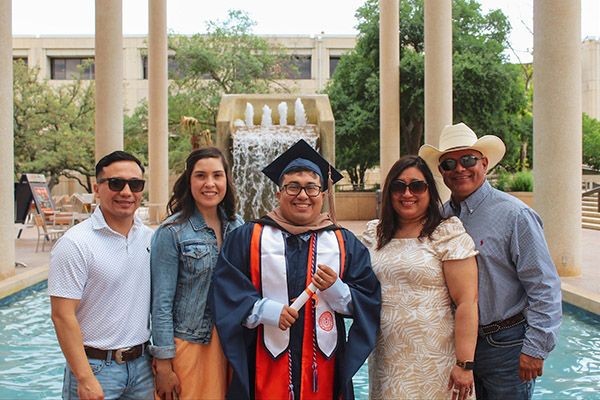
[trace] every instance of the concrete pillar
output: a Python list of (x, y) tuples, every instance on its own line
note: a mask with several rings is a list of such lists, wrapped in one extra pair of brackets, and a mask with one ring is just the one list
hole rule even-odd
[[(452, 0), (425, 0), (424, 5), (425, 35), (425, 123), (424, 127), (425, 137), (425, 143), (438, 147), (440, 134), (443, 128), (453, 122), (453, 98), (452, 75)], [(438, 189), (443, 200), (447, 200), (450, 196), (450, 192), (443, 182), (442, 176), (433, 171), (435, 175)]]
[(96, 126), (95, 139), (95, 156), (97, 161), (105, 155), (115, 150), (123, 150), (123, 47), (122, 24), (122, 0), (95, 0), (95, 22), (96, 26), (95, 47), (95, 122)]
[(399, 11), (398, 0), (380, 0), (380, 120), (380, 155), (381, 183), (383, 183), (390, 168), (400, 157), (400, 53), (399, 30)]
[(0, 207), (0, 255), (0, 280), (15, 274), (15, 240), (14, 217), (14, 165), (13, 152), (14, 148), (13, 135), (13, 80), (12, 57), (12, 0), (0, 0), (0, 144), (0, 158), (2, 166), (0, 170), (0, 203), (4, 206)]
[(425, 143), (438, 147), (439, 141), (439, 136), (444, 126), (452, 124), (452, 99), (453, 94), (452, 85), (452, 5), (451, 0), (425, 0), (424, 5), (425, 17)]
[(534, 206), (544, 222), (544, 230), (552, 258), (561, 276), (572, 276), (581, 274), (582, 251), (581, 216), (582, 144), (581, 45), (581, 0), (534, 0), (534, 55), (533, 59), (534, 77)]
[(149, 181), (149, 193), (150, 221), (159, 222), (165, 214), (169, 195), (168, 143), (168, 67), (167, 24), (167, 5), (166, 0), (149, 0), (149, 35), (148, 58), (149, 90)]

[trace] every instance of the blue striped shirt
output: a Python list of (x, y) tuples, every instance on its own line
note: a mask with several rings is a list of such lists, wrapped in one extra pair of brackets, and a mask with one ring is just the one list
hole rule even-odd
[(484, 325), (513, 316), (526, 309), (528, 327), (522, 352), (532, 357), (546, 359), (549, 353), (556, 346), (562, 315), (560, 280), (550, 255), (543, 231), (541, 218), (535, 211), (513, 196), (492, 188), (486, 180), (483, 185), (458, 205), (451, 200), (444, 204), (443, 211), (446, 216), (456, 215), (463, 223), (467, 232), (471, 235), (479, 252), (477, 259), (479, 275), (479, 325)]

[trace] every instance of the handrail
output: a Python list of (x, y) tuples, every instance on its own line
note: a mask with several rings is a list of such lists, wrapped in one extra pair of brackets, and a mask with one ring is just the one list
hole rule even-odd
[(598, 193), (598, 199), (597, 212), (600, 212), (600, 186), (597, 187), (583, 192), (582, 193), (582, 198), (593, 194)]
[(600, 193), (600, 186), (599, 186), (592, 189), (582, 192), (582, 197), (588, 196), (596, 193)]

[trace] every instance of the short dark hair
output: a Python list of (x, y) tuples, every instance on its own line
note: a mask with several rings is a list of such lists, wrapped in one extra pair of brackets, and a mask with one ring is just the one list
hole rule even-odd
[(430, 199), (427, 210), (425, 223), (421, 232), (419, 238), (430, 236), (440, 223), (445, 219), (441, 214), (440, 207), (442, 203), (438, 192), (433, 174), (423, 159), (417, 156), (405, 156), (399, 160), (391, 167), (389, 172), (386, 177), (382, 191), (381, 213), (379, 222), (377, 228), (377, 244), (376, 249), (378, 250), (391, 241), (400, 225), (392, 203), (392, 195), (390, 189), (391, 183), (407, 168), (414, 167), (421, 171), (425, 178), (428, 187)]
[(227, 181), (227, 190), (223, 199), (219, 204), (223, 209), (228, 220), (233, 221), (237, 220), (236, 211), (236, 194), (231, 174), (229, 165), (224, 154), (219, 148), (212, 146), (206, 146), (192, 151), (185, 161), (185, 170), (179, 177), (175, 183), (173, 189), (173, 193), (167, 205), (167, 211), (170, 216), (180, 211), (180, 215), (174, 220), (169, 223), (174, 224), (180, 224), (187, 220), (194, 212), (197, 207), (191, 191), (191, 176), (195, 165), (199, 160), (207, 158), (216, 158), (220, 160), (224, 168)]
[(97, 179), (102, 172), (104, 168), (110, 165), (115, 162), (122, 161), (132, 161), (136, 163), (140, 168), (144, 175), (145, 169), (140, 160), (136, 157), (130, 153), (121, 150), (117, 150), (101, 158), (96, 165), (95, 170), (95, 175)]
[[(279, 184), (280, 189), (282, 184), (285, 176), (291, 174), (303, 172), (309, 172), (313, 174), (314, 176), (319, 177), (319, 181), (321, 181), (321, 179), (320, 175), (313, 170), (307, 167), (303, 166), (296, 166), (291, 168), (282, 175)], [(324, 186), (324, 182), (320, 182), (321, 187), (323, 184)]]

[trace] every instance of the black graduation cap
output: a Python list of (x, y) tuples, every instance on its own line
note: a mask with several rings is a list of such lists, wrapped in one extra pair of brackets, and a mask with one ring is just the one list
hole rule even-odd
[(278, 186), (281, 179), (286, 172), (293, 167), (301, 166), (306, 167), (318, 174), (321, 178), (321, 184), (327, 188), (327, 180), (330, 172), (333, 184), (343, 178), (342, 174), (337, 170), (311, 146), (303, 139), (301, 139), (277, 158), (270, 164), (261, 171)]

